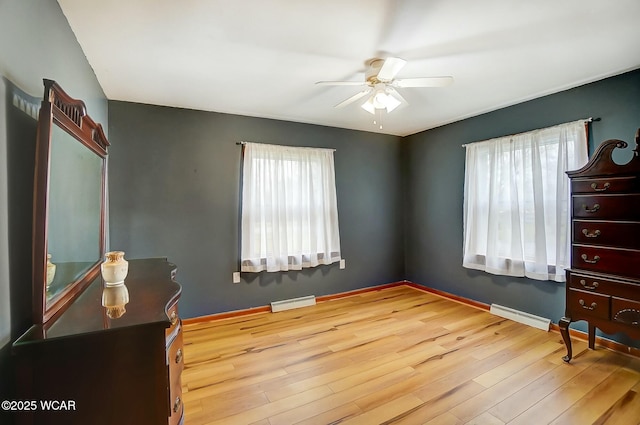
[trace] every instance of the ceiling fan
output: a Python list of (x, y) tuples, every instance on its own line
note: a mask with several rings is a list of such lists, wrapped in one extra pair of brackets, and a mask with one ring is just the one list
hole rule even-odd
[(388, 57), (384, 59), (378, 58), (371, 59), (366, 62), (367, 68), (365, 75), (365, 81), (320, 81), (315, 83), (319, 85), (348, 86), (367, 86), (364, 90), (335, 105), (336, 108), (342, 108), (366, 96), (370, 95), (361, 107), (371, 114), (379, 113), (384, 110), (391, 112), (402, 103), (409, 104), (395, 88), (441, 87), (450, 85), (453, 81), (452, 76), (432, 77), (423, 77), (399, 79), (394, 78), (407, 62), (403, 59), (395, 57)]

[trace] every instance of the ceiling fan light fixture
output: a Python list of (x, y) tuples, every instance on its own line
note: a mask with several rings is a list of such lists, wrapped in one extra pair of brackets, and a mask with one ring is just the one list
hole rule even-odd
[(382, 90), (377, 90), (374, 94), (367, 99), (368, 100), (361, 105), (363, 109), (372, 114), (375, 114), (377, 110), (386, 110), (387, 113), (392, 111), (398, 107), (401, 103), (398, 99)]
[(368, 99), (368, 100), (364, 102), (361, 106), (363, 109), (371, 114), (375, 114), (376, 108), (374, 107), (373, 100), (373, 96)]
[(385, 109), (387, 104), (387, 96), (385, 93), (381, 92), (377, 92), (373, 97), (372, 99), (373, 105), (376, 109)]
[(390, 112), (397, 108), (401, 103), (400, 101), (393, 96), (388, 94), (386, 94), (386, 106), (387, 112)]

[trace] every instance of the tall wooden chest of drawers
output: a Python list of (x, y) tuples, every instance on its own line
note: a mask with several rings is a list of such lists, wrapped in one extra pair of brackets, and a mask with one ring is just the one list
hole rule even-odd
[(579, 170), (567, 172), (571, 182), (572, 234), (571, 257), (571, 267), (567, 272), (565, 316), (559, 322), (560, 331), (567, 348), (567, 354), (563, 359), (568, 362), (572, 357), (572, 350), (568, 327), (572, 321), (584, 320), (588, 322), (588, 332), (589, 348), (594, 348), (596, 327), (608, 334), (623, 332), (635, 339), (640, 339), (640, 150), (640, 128), (635, 137), (636, 146), (631, 160), (625, 164), (617, 164), (611, 156), (615, 148), (627, 148), (627, 143), (620, 140), (607, 140), (597, 148), (588, 164)]

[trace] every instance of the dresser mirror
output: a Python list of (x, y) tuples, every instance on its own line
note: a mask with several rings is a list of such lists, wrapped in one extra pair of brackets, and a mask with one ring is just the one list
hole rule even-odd
[(105, 253), (105, 193), (106, 159), (108, 142), (100, 125), (95, 123), (87, 114), (84, 103), (67, 95), (55, 81), (44, 79), (44, 97), (39, 114), (34, 189), (33, 264), (34, 324), (45, 324), (65, 309), (99, 273), (101, 261)]

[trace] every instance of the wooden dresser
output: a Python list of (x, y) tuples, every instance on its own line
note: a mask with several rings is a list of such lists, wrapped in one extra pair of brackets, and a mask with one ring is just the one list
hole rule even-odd
[[(121, 318), (110, 319), (101, 304), (102, 290), (102, 279), (98, 276), (67, 309), (44, 328), (40, 325), (31, 327), (13, 346), (17, 366), (18, 400), (36, 401), (33, 411), (14, 412), (17, 424), (129, 424), (133, 425), (158, 424), (181, 424), (183, 420), (183, 408), (181, 396), (181, 374), (183, 367), (183, 355), (181, 322), (178, 315), (178, 301), (181, 291), (180, 285), (174, 281), (176, 267), (164, 259), (146, 259), (142, 260), (129, 260), (129, 272), (125, 282), (131, 297)], [(53, 401), (59, 408), (65, 401), (64, 410), (48, 410), (42, 407), (41, 401)]]
[(620, 140), (607, 140), (599, 146), (588, 163), (582, 169), (566, 173), (571, 180), (572, 202), (572, 231), (571, 268), (567, 270), (566, 299), (566, 315), (559, 322), (560, 331), (567, 348), (567, 355), (563, 358), (567, 363), (572, 357), (572, 350), (568, 327), (572, 321), (584, 320), (588, 322), (588, 332), (589, 348), (594, 348), (596, 327), (608, 334), (622, 332), (635, 339), (640, 339), (640, 147), (640, 128), (635, 137), (636, 145), (632, 159), (626, 164), (616, 164), (611, 157), (615, 148), (627, 148), (627, 143)]

